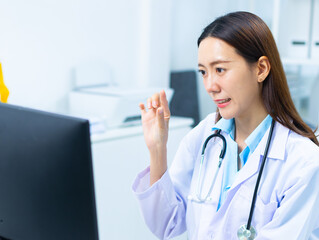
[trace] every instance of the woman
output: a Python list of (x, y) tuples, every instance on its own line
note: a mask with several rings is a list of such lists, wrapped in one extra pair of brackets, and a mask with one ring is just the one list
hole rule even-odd
[[(217, 112), (209, 115), (182, 140), (169, 172), (167, 168), (166, 149), (170, 113), (164, 91), (153, 95), (147, 102), (147, 111), (144, 105), (140, 103), (145, 141), (150, 153), (150, 167), (140, 173), (133, 185), (133, 189), (137, 195), (146, 223), (154, 234), (161, 239), (168, 239), (178, 235), (187, 230), (189, 239), (254, 239), (319, 239), (319, 143), (313, 132), (303, 121), (297, 112), (291, 98), (283, 68), (275, 42), (267, 25), (258, 16), (245, 12), (234, 12), (218, 18), (205, 28), (198, 41), (198, 66), (203, 78), (205, 88), (217, 105)], [(218, 162), (223, 143), (222, 138), (214, 138), (208, 142), (202, 164), (201, 159), (202, 146), (207, 137), (218, 131), (226, 139), (226, 153), (218, 171)], [(258, 175), (265, 155), (265, 160), (259, 186), (256, 192), (255, 205), (252, 216), (249, 216)], [(268, 154), (265, 153), (270, 131), (271, 133)], [(251, 217), (250, 226), (245, 226), (248, 222)]]

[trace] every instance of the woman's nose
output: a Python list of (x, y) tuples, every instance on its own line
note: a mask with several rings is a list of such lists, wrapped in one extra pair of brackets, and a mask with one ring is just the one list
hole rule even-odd
[(211, 75), (209, 75), (207, 79), (204, 82), (205, 88), (207, 92), (218, 92), (220, 91), (220, 87), (216, 78), (217, 77), (215, 77)]

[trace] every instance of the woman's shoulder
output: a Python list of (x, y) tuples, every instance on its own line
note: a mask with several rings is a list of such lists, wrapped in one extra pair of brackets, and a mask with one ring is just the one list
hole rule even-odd
[[(279, 135), (274, 136), (279, 139), (276, 143), (275, 147), (278, 152), (282, 153), (281, 161), (276, 161), (278, 168), (280, 165), (280, 173), (277, 180), (279, 186), (283, 186), (286, 190), (298, 182), (306, 183), (310, 179), (311, 179), (315, 176), (319, 176), (319, 147), (313, 142), (308, 138), (301, 135), (281, 125), (282, 130)], [(284, 137), (283, 136), (284, 134), (288, 134)]]
[(319, 146), (317, 145), (312, 141), (308, 138), (297, 133), (291, 130), (290, 129), (289, 134), (287, 145), (291, 147), (290, 149), (293, 151), (297, 151), (302, 150), (303, 153), (304, 151), (305, 150), (309, 150), (309, 152), (317, 154), (319, 154)]
[(308, 164), (315, 165), (319, 167), (319, 146), (317, 145), (312, 141), (308, 138), (297, 133), (291, 130), (289, 130), (288, 141), (287, 139), (286, 149), (286, 153), (288, 157), (293, 158), (297, 160), (297, 162), (302, 160), (302, 165)]

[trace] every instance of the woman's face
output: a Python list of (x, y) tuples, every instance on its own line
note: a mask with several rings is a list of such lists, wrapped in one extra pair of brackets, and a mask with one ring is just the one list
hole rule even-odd
[(240, 118), (244, 119), (248, 117), (254, 117), (256, 113), (260, 112), (259, 108), (265, 109), (261, 97), (261, 84), (263, 83), (258, 82), (258, 69), (257, 64), (248, 64), (245, 59), (236, 52), (235, 48), (228, 44), (224, 41), (213, 37), (206, 38), (200, 43), (198, 51), (198, 66), (203, 78), (205, 88), (208, 93), (213, 99), (219, 109), (221, 116), (226, 119), (236, 118), (240, 119)]

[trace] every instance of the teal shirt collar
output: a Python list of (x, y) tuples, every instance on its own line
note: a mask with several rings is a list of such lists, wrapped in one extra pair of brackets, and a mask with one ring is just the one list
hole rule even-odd
[[(257, 127), (248, 137), (245, 141), (246, 144), (249, 149), (250, 153), (254, 152), (254, 151), (258, 145), (265, 133), (270, 126), (272, 121), (272, 117), (268, 114), (266, 117)], [(225, 132), (229, 134), (234, 141), (235, 128), (234, 119), (234, 118), (230, 119), (227, 119), (221, 118), (212, 129), (213, 131), (216, 130), (220, 130)]]
[(212, 131), (219, 130), (223, 131), (229, 134), (232, 138), (234, 141), (234, 131), (235, 129), (234, 118), (230, 119), (227, 119), (221, 118), (215, 125), (212, 129)]
[(270, 126), (272, 121), (272, 117), (268, 114), (267, 116), (257, 127), (248, 137), (245, 141), (246, 144), (250, 151), (250, 153), (254, 152), (256, 148), (260, 142), (266, 132)]

